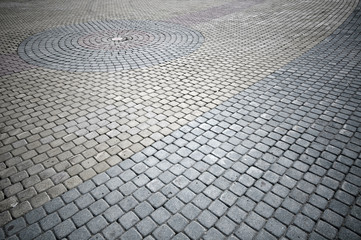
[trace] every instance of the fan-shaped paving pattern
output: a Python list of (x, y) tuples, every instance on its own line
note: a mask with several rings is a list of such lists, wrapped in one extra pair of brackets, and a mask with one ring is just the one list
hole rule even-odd
[(196, 31), (180, 25), (168, 23), (151, 21), (128, 21), (122, 20), (116, 21), (92, 22), (57, 28), (42, 32), (28, 38), (20, 44), (18, 51), (20, 57), (30, 64), (59, 70), (96, 72), (101, 71), (116, 71), (150, 66), (166, 62), (186, 55), (194, 51), (201, 45), (204, 40), (202, 34)]

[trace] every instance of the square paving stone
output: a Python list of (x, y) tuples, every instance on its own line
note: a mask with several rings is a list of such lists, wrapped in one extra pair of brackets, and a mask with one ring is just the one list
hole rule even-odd
[(87, 227), (93, 235), (105, 228), (108, 224), (106, 220), (102, 216), (98, 216), (94, 218), (87, 223)]
[(147, 217), (139, 222), (136, 226), (136, 227), (140, 233), (144, 236), (145, 236), (151, 233), (157, 226), (155, 222), (149, 217)]
[(124, 231), (122, 228), (118, 223), (114, 222), (113, 223), (106, 227), (102, 232), (105, 238), (110, 240), (119, 239), (120, 235), (125, 232)]
[(68, 219), (58, 224), (54, 229), (54, 230), (56, 237), (60, 239), (63, 238), (68, 235), (75, 230), (76, 230), (76, 228), (73, 222), (69, 219)]
[(184, 232), (192, 239), (198, 239), (203, 235), (206, 230), (204, 227), (203, 227), (198, 223), (194, 221), (193, 221), (185, 228)]
[(172, 239), (175, 235), (174, 231), (169, 227), (167, 225), (163, 225), (159, 227), (153, 232), (153, 237), (154, 235), (155, 239), (160, 239), (165, 240)]

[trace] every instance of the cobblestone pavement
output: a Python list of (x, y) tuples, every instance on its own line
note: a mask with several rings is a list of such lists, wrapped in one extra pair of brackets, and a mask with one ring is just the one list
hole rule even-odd
[(0, 239), (186, 239), (361, 239), (361, 33), (361, 4), (356, 1), (321, 0), (315, 1), (258, 0), (232, 1), (106, 1), (50, 2), (37, 0), (32, 2), (16, 1), (1, 1), (0, 71), (1, 90), (0, 127)]

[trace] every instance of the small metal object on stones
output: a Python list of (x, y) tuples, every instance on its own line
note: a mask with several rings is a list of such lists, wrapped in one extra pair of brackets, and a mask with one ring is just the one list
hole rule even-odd
[(204, 37), (200, 32), (178, 24), (152, 21), (122, 20), (91, 22), (57, 28), (38, 33), (25, 39), (20, 45), (18, 49), (19, 56), (28, 63), (32, 65), (64, 71), (77, 72), (111, 72), (144, 67), (148, 67), (170, 61), (189, 54), (199, 48), (204, 41)]

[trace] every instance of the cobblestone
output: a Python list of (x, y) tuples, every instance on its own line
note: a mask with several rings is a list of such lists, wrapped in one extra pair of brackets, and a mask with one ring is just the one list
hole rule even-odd
[(360, 145), (360, 39), (360, 3), (356, 1), (308, 1), (260, 0), (224, 1), (216, 0), (206, 4), (197, 1), (177, 3), (154, 0), (148, 3), (131, 4), (122, 2), (41, 2), (32, 3), (3, 1), (0, 8), (3, 37), (0, 46), (0, 78), (2, 87), (0, 101), (0, 239), (208, 239), (336, 239), (360, 239)]
[(94, 217), (88, 209), (84, 209), (75, 214), (72, 218), (76, 226), (80, 227), (81, 226), (87, 222)]

